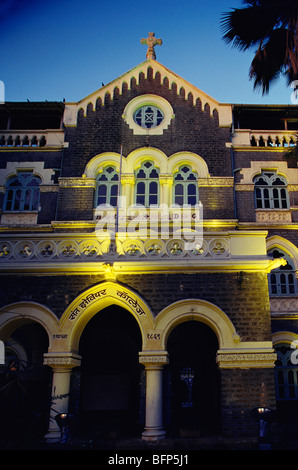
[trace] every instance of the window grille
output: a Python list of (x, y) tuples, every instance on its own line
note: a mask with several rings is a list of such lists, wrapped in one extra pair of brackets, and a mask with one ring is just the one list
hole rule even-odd
[(269, 273), (269, 288), (270, 296), (287, 296), (296, 295), (297, 290), (297, 286), (295, 272), (294, 264), (292, 259), (288, 255), (281, 251), (276, 249), (273, 249), (268, 252), (268, 256), (274, 258), (284, 258), (287, 262), (287, 264), (276, 269), (275, 269)]
[(148, 129), (159, 126), (162, 122), (164, 118), (163, 112), (158, 108), (155, 106), (149, 105), (145, 105), (147, 106), (143, 106), (137, 110), (134, 114), (134, 121), (140, 126), (144, 128), (148, 128)]
[(39, 186), (41, 182), (41, 178), (37, 176), (33, 175), (32, 171), (20, 172), (16, 176), (12, 177), (8, 180), (6, 184), (6, 188), (4, 200), (4, 205), (3, 209), (7, 211), (37, 211), (39, 206)]
[(174, 177), (174, 203), (178, 205), (182, 206), (186, 204), (192, 206), (198, 203), (198, 189), (197, 176), (195, 172), (193, 172), (189, 166), (184, 165), (180, 168), (178, 173)]
[(143, 163), (140, 169), (136, 173), (136, 193), (135, 202), (146, 207), (153, 205), (157, 205), (159, 202), (159, 171), (152, 162), (148, 161)]
[(118, 184), (119, 176), (116, 170), (113, 166), (108, 166), (110, 167), (105, 168), (103, 172), (97, 178), (97, 183), (95, 199), (95, 206), (102, 205), (110, 205), (116, 208), (118, 199)]
[(262, 172), (262, 174), (254, 178), (255, 190), (255, 204), (257, 209), (289, 209), (289, 198), (287, 188), (287, 183), (285, 179), (281, 176), (277, 175), (276, 172)]

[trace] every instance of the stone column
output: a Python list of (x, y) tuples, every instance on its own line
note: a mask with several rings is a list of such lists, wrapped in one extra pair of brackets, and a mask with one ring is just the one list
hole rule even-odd
[(162, 381), (163, 375), (163, 368), (168, 362), (167, 352), (164, 351), (160, 352), (140, 353), (140, 357), (139, 362), (145, 366), (146, 374), (146, 404), (145, 427), (144, 431), (142, 435), (142, 439), (148, 441), (156, 441), (165, 438), (166, 433), (163, 427), (163, 415), (162, 411), (163, 397)]
[(70, 380), (72, 368), (80, 366), (81, 362), (81, 357), (72, 353), (46, 353), (44, 356), (44, 365), (50, 366), (53, 370), (52, 383), (52, 389), (51, 404), (49, 424), (48, 432), (45, 436), (46, 442), (59, 442), (61, 434), (60, 429), (55, 419), (57, 414), (68, 413)]
[(121, 179), (121, 183), (122, 187), (121, 196), (126, 198), (125, 199), (126, 211), (134, 202), (133, 194), (135, 181), (134, 180), (134, 175), (126, 174), (122, 174)]
[(161, 191), (160, 204), (164, 204), (169, 207), (172, 205), (171, 196), (171, 188), (173, 184), (173, 175), (163, 174), (161, 174), (159, 179), (161, 187)]

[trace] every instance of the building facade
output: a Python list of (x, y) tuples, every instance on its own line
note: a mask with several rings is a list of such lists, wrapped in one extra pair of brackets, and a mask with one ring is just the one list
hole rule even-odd
[(268, 407), (277, 411), (276, 419), (282, 427), (297, 418), (298, 370), (295, 351), (298, 332), (297, 266), (298, 188), (297, 162), (286, 157), (287, 151), (295, 145), (298, 122), (297, 106), (255, 106), (220, 103), (157, 62), (150, 42), (146, 61), (78, 102), (8, 103), (0, 105), (0, 206), (0, 270), (1, 280), (0, 339), (5, 345), (6, 366), (2, 366), (2, 436), (9, 432), (9, 414), (13, 413), (20, 430), (32, 428), (52, 443), (60, 439), (60, 430), (54, 416), (62, 412), (74, 415), (78, 433), (90, 432), (98, 435), (137, 436), (149, 441), (177, 435), (208, 436), (254, 436), (257, 425), (250, 412), (257, 407)]

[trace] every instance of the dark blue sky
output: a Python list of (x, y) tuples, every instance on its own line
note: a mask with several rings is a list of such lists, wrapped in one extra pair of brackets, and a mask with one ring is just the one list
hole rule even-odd
[(281, 79), (272, 89), (268, 96), (262, 97), (261, 92), (254, 92), (252, 83), (248, 78), (249, 67), (253, 56), (252, 52), (243, 53), (231, 48), (221, 38), (220, 22), (222, 13), (242, 5), (241, 0), (173, 0), (147, 1), (67, 0), (0, 0), (0, 33), (1, 47), (0, 78), (5, 84), (5, 101), (52, 101), (77, 101), (131, 69), (146, 59), (146, 46), (141, 46), (140, 39), (147, 36), (149, 31), (155, 32), (157, 38), (163, 38), (163, 45), (156, 47), (157, 61), (221, 102), (265, 104), (291, 104), (292, 89), (286, 86), (285, 80)]

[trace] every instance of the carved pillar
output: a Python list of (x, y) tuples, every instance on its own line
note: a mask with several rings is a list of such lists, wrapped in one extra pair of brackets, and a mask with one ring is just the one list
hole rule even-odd
[(162, 411), (163, 395), (162, 385), (163, 381), (163, 368), (168, 362), (167, 352), (163, 351), (159, 353), (140, 353), (140, 363), (145, 366), (146, 374), (146, 407), (145, 428), (141, 439), (148, 441), (156, 441), (165, 438), (166, 433), (163, 427)]
[(133, 194), (134, 188), (134, 175), (126, 174), (122, 174), (121, 178), (122, 192), (122, 197), (125, 197), (125, 203), (126, 211), (134, 202)]
[(160, 204), (164, 204), (169, 207), (172, 205), (171, 197), (171, 188), (173, 184), (173, 176), (171, 175), (162, 174), (159, 179), (161, 187), (161, 191)]
[(52, 391), (50, 415), (48, 432), (45, 436), (45, 439), (49, 442), (59, 442), (61, 433), (55, 418), (58, 414), (68, 412), (70, 380), (72, 368), (80, 366), (81, 362), (81, 357), (72, 353), (46, 353), (44, 356), (44, 365), (50, 366), (53, 372), (52, 381)]

